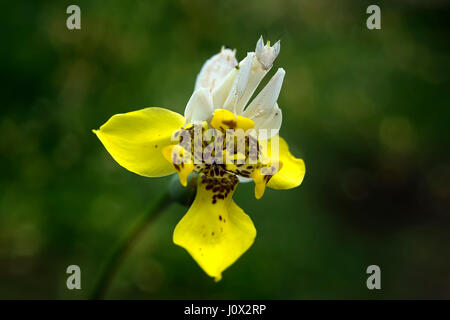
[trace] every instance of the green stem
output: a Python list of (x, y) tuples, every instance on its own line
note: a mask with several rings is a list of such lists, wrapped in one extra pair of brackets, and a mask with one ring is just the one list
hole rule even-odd
[(172, 201), (168, 192), (165, 192), (152, 207), (130, 230), (119, 243), (108, 260), (103, 269), (100, 277), (91, 295), (90, 299), (103, 299), (114, 277), (125, 257), (139, 237), (146, 228), (149, 225), (157, 218), (162, 211), (170, 205)]

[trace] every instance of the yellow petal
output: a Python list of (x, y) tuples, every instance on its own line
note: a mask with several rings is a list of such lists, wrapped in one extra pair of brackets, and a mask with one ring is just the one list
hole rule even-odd
[(122, 166), (128, 170), (143, 176), (152, 177), (164, 176), (173, 173), (176, 169), (162, 156), (162, 149), (171, 144), (171, 136), (174, 131), (182, 127), (185, 121), (183, 116), (179, 114), (166, 109), (156, 108), (147, 108), (140, 110), (123, 114), (117, 114), (113, 116), (98, 130), (92, 130), (97, 136), (114, 159)]
[(270, 180), (275, 174), (280, 171), (283, 165), (281, 161), (277, 161), (279, 162), (268, 163), (265, 165), (254, 170), (250, 176), (253, 180), (255, 184), (255, 198), (260, 199), (264, 194), (266, 186)]
[[(214, 183), (220, 179), (207, 179), (204, 177), (199, 179), (196, 197), (190, 209), (178, 224), (175, 229), (173, 237), (174, 243), (186, 249), (194, 259), (206, 273), (217, 281), (221, 279), (223, 271), (232, 264), (253, 244), (256, 234), (256, 230), (250, 218), (235, 203), (232, 199), (233, 190), (228, 187), (228, 192), (218, 191), (215, 187), (220, 187), (220, 184)], [(218, 195), (225, 196), (222, 200)]]
[[(276, 189), (288, 189), (293, 188), (298, 186), (302, 183), (305, 173), (305, 165), (303, 160), (299, 158), (294, 157), (289, 151), (288, 145), (284, 139), (278, 136), (279, 140), (279, 160), (282, 165), (280, 170), (273, 176), (272, 176), (267, 185), (271, 188)], [(272, 139), (268, 141), (266, 153), (268, 157), (272, 162), (276, 161), (275, 156), (271, 156), (271, 143)]]
[(228, 129), (241, 129), (246, 130), (254, 128), (254, 122), (250, 119), (242, 116), (236, 115), (232, 112), (228, 110), (222, 109), (216, 109), (210, 122), (212, 127), (216, 129), (221, 129), (225, 130)]
[(251, 177), (253, 180), (255, 184), (255, 197), (256, 199), (260, 199), (263, 195), (265, 191), (266, 183), (265, 176), (261, 174), (261, 169), (257, 168), (259, 169), (255, 169), (251, 175)]
[(181, 184), (185, 187), (187, 186), (187, 179), (189, 175), (194, 169), (194, 165), (192, 162), (192, 158), (191, 154), (187, 152), (184, 148), (179, 145), (171, 145), (164, 147), (162, 152), (164, 157), (173, 165), (175, 169), (178, 173), (179, 179)]

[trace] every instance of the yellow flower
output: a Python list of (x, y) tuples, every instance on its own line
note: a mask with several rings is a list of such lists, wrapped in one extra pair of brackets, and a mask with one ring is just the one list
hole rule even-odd
[[(294, 157), (289, 151), (287, 144), (278, 134), (282, 120), (282, 114), (277, 102), (285, 73), (281, 67), (268, 83), (249, 104), (250, 99), (263, 78), (271, 68), (280, 50), (280, 43), (264, 45), (262, 37), (258, 41), (255, 52), (250, 52), (239, 64), (235, 57), (235, 52), (224, 48), (205, 63), (197, 78), (194, 92), (186, 106), (184, 116), (166, 109), (153, 107), (123, 114), (116, 114), (94, 132), (114, 159), (127, 170), (148, 177), (161, 177), (177, 172), (182, 185), (187, 186), (187, 176), (194, 171), (199, 175), (196, 197), (189, 210), (176, 227), (173, 236), (174, 243), (186, 249), (205, 272), (217, 281), (221, 279), (223, 271), (237, 260), (254, 242), (256, 230), (250, 217), (231, 199), (239, 181), (246, 182), (254, 180), (256, 198), (261, 198), (266, 186), (276, 189), (289, 189), (300, 185), (306, 172), (303, 160)], [(235, 134), (246, 131), (244, 135)]]

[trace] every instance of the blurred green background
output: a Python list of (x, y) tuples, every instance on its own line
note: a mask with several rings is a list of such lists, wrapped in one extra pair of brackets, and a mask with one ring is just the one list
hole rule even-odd
[[(449, 41), (448, 32), (450, 7), (443, 1), (376, 1), (381, 8), (382, 30), (366, 29), (366, 9), (373, 1), (298, 1), (294, 0), (224, 1), (188, 0), (172, 1), (24, 1), (3, 3), (2, 18), (0, 146), (0, 299), (34, 298), (86, 299), (114, 245), (165, 189), (170, 177), (149, 179), (130, 173), (116, 164), (92, 132), (113, 115), (150, 106), (162, 106), (182, 113), (193, 90), (195, 78), (205, 60), (227, 45), (237, 49), (238, 60), (254, 48), (259, 35), (273, 42), (281, 38), (281, 53), (274, 68), (283, 67), (287, 71), (279, 102), (284, 118), (281, 134), (289, 142), (292, 152), (306, 161), (307, 173), (301, 187), (287, 191), (268, 190), (260, 201), (253, 198), (253, 184), (240, 185), (234, 199), (252, 218), (259, 233), (252, 248), (224, 273), (223, 281), (215, 284), (183, 249), (172, 244), (172, 230), (188, 208), (173, 204), (144, 234), (122, 265), (106, 298), (144, 299), (259, 298), (267, 299), (360, 298), (450, 298), (450, 226)], [(72, 3), (82, 7), (81, 31), (71, 31), (66, 28), (66, 7)], [(82, 267), (82, 290), (67, 290), (65, 269), (73, 263)], [(382, 290), (366, 289), (366, 267), (372, 264), (381, 266)]]

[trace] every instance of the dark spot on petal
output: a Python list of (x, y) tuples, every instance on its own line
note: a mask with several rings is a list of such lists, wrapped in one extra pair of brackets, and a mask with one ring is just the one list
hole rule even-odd
[(236, 128), (237, 126), (237, 122), (234, 120), (225, 120), (221, 122), (226, 125), (232, 129)]

